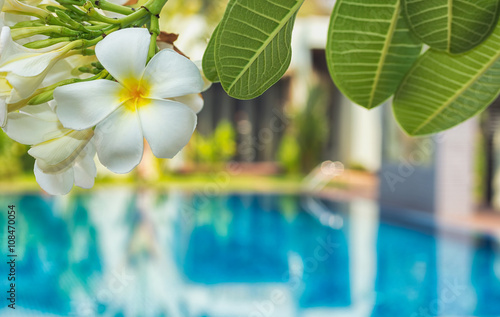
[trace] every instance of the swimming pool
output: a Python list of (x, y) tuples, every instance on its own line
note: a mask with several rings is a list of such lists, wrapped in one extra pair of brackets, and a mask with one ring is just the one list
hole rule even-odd
[[(361, 316), (385, 317), (402, 316), (500, 316), (500, 250), (498, 241), (486, 236), (456, 231), (436, 226), (431, 217), (381, 207), (372, 202), (359, 200), (343, 203), (303, 196), (242, 194), (207, 196), (179, 191), (164, 193), (146, 190), (138, 192), (126, 189), (97, 190), (89, 194), (55, 198), (41, 195), (0, 196), (2, 205), (15, 204), (18, 209), (16, 247), (17, 257), (17, 308), (14, 314), (5, 303), (0, 309), (0, 316), (165, 316), (182, 317)], [(7, 263), (1, 269), (2, 293), (7, 290)], [(6, 217), (0, 217), (3, 245), (7, 246)], [(7, 261), (7, 247), (1, 249), (1, 258)]]

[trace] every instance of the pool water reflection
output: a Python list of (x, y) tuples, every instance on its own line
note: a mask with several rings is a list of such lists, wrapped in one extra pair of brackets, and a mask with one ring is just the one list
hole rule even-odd
[[(357, 316), (389, 317), (396, 316), (500, 316), (500, 249), (497, 240), (483, 236), (452, 232), (428, 223), (417, 228), (409, 227), (405, 212), (395, 212), (366, 201), (342, 203), (297, 196), (275, 195), (232, 195), (207, 197), (176, 191), (161, 194), (153, 191), (134, 192), (124, 189), (95, 191), (91, 194), (55, 198), (36, 195), (0, 197), (0, 204), (17, 204), (17, 308), (14, 313), (3, 304), (0, 316), (109, 316), (118, 317), (159, 316), (186, 317)], [(7, 245), (6, 217), (1, 218), (3, 245)], [(7, 266), (2, 264), (0, 273), (7, 277)], [(2, 258), (7, 260), (7, 248), (1, 248)], [(2, 278), (2, 290), (7, 290), (7, 278)]]

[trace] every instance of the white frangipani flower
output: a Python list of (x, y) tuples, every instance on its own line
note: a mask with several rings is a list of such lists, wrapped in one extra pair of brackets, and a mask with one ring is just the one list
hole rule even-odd
[(30, 13), (42, 18), (48, 16), (49, 12), (35, 6), (41, 2), (37, 0), (32, 1), (28, 1), (8, 0), (2, 0), (2, 6), (1, 10), (4, 12), (18, 14), (23, 14)]
[[(195, 113), (199, 113), (202, 109), (204, 105), (204, 101), (200, 93), (194, 93), (196, 94), (191, 94), (179, 97), (173, 98), (171, 99), (180, 102), (189, 106)], [(206, 79), (203, 73), (201, 66), (201, 61), (195, 61), (194, 63), (198, 68), (203, 82), (203, 86), (201, 92), (208, 90), (211, 86), (212, 83)]]
[(9, 97), (8, 102), (11, 103), (15, 103), (19, 101), (30, 97), (39, 88), (49, 86), (63, 80), (70, 78), (73, 67), (65, 60), (59, 60), (50, 68), (48, 68), (41, 74), (37, 76), (29, 77), (20, 76), (13, 73), (8, 73), (6, 77), (9, 84), (12, 88), (12, 92)]
[(187, 144), (196, 125), (196, 115), (186, 102), (190, 101), (184, 96), (201, 93), (203, 83), (198, 67), (188, 59), (171, 50), (163, 50), (154, 56), (146, 66), (151, 34), (145, 29), (125, 29), (110, 34), (96, 46), (96, 56), (103, 66), (118, 82), (107, 80), (98, 80), (73, 84), (59, 87), (54, 91), (54, 97), (57, 103), (57, 115), (65, 127), (77, 130), (88, 129), (96, 125), (95, 135), (98, 158), (107, 168), (116, 173), (125, 173), (130, 171), (141, 162), (144, 146), (143, 141), (145, 137), (156, 157), (171, 158)]
[(0, 127), (6, 126), (5, 125), (7, 118), (7, 100), (11, 94), (12, 90), (12, 87), (6, 78), (5, 73), (0, 73)]
[(89, 188), (93, 187), (96, 169), (93, 159), (95, 155), (95, 148), (92, 141), (93, 129), (78, 131), (67, 129), (62, 126), (52, 108), (47, 103), (39, 106), (30, 106), (23, 108), (18, 112), (10, 113), (4, 130), (9, 137), (18, 142), (32, 146), (28, 153), (36, 159), (34, 171), (37, 182), (44, 190), (53, 195), (67, 194), (74, 185), (84, 188)]
[(0, 73), (0, 127), (5, 126), (8, 109), (7, 104), (12, 104), (28, 98), (41, 86), (48, 86), (62, 80), (69, 78), (73, 67), (63, 59), (64, 55), (68, 49), (62, 44), (50, 47), (46, 49), (36, 50), (26, 48), (13, 41), (10, 35), (10, 27), (3, 27), (0, 36), (0, 69), (3, 69)]
[[(202, 96), (198, 93), (192, 94), (176, 98), (172, 98), (173, 100), (178, 101), (187, 105), (196, 113), (198, 113), (202, 110), (204, 103)], [(202, 92), (207, 90), (212, 86), (212, 82), (207, 79), (204, 74), (202, 70), (202, 60), (194, 61), (194, 63), (198, 68), (204, 84), (203, 85)], [(174, 50), (175, 46), (172, 44), (161, 41), (157, 43), (160, 50)]]
[(9, 27), (3, 27), (0, 36), (0, 72), (9, 72), (19, 76), (30, 77), (39, 76), (49, 69), (58, 61), (66, 55), (76, 44), (70, 43), (60, 43), (41, 49), (33, 49), (27, 48), (17, 43), (12, 39), (10, 29)]
[(19, 76), (12, 73), (0, 73), (0, 127), (5, 127), (8, 112), (17, 111), (17, 107), (12, 107), (12, 104), (30, 98), (37, 89), (42, 86), (46, 87), (68, 78), (73, 70), (72, 66), (64, 60), (61, 60), (56, 63), (49, 73), (48, 69), (42, 76), (26, 77)]
[[(84, 189), (89, 189), (93, 187), (97, 171), (94, 160), (96, 152), (94, 144), (91, 140), (75, 157), (71, 157), (71, 160), (65, 168), (61, 169), (55, 168), (49, 165), (40, 159), (36, 159), (34, 169), (34, 174), (39, 185), (48, 193), (54, 195), (64, 195), (70, 192), (73, 186), (73, 184)], [(65, 140), (61, 138), (57, 140), (58, 146), (64, 146)], [(72, 136), (66, 136), (67, 139)]]
[(212, 85), (212, 82), (205, 77), (202, 67), (202, 60), (198, 60), (194, 62), (198, 68), (202, 77), (204, 83), (203, 90), (204, 91), (208, 90)]

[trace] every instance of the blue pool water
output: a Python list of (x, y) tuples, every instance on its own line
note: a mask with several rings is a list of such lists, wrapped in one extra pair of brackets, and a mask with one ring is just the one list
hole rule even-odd
[(409, 212), (390, 210), (368, 201), (341, 203), (301, 196), (273, 195), (231, 195), (207, 197), (179, 191), (164, 193), (116, 189), (58, 198), (36, 195), (0, 196), (0, 203), (5, 207), (14, 203), (17, 209), (16, 240), (16, 311), (7, 308), (7, 245), (6, 214), (0, 217), (2, 235), (0, 289), (3, 295), (0, 316), (24, 316), (199, 317), (276, 317), (370, 316), (374, 317), (463, 316), (500, 316), (500, 248), (497, 240), (476, 234), (456, 231), (435, 225), (431, 218)]

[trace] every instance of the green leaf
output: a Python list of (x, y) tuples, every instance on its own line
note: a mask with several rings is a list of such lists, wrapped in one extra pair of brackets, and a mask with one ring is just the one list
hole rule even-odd
[(437, 50), (445, 51), (456, 54), (465, 52), (475, 47), (485, 40), (495, 27), (497, 23), (500, 4), (500, 0), (402, 0), (403, 7), (411, 28), (414, 32), (424, 43)]
[(214, 31), (210, 40), (208, 44), (202, 60), (202, 67), (205, 77), (209, 80), (213, 82), (219, 82), (218, 74), (217, 72), (215, 60), (215, 46), (216, 38), (219, 28), (219, 24)]
[(225, 90), (230, 96), (241, 99), (252, 99), (262, 94), (282, 77), (288, 68), (291, 60), (291, 36), (296, 14), (304, 0), (234, 0), (229, 3), (222, 21), (216, 39), (215, 54), (217, 71), (222, 85)]
[(485, 109), (500, 94), (500, 25), (495, 30), (488, 39), (479, 46), (469, 52), (459, 55), (450, 55), (444, 52), (430, 50), (420, 57), (409, 72), (401, 84), (395, 96), (393, 107), (396, 119), (404, 130), (411, 135), (424, 135), (439, 132), (452, 127), (472, 117)]
[(337, 0), (332, 16), (329, 30), (327, 48), (327, 59), (330, 73), (337, 87), (349, 98), (354, 102), (368, 109), (372, 108), (382, 103), (395, 93), (400, 82), (420, 54), (422, 46), (412, 35), (404, 18), (400, 13), (400, 5), (398, 0)]

